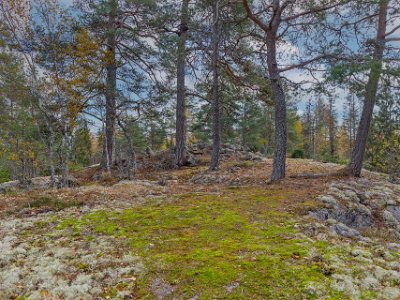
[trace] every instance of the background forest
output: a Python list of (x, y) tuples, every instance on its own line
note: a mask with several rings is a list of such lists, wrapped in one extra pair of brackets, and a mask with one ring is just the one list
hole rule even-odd
[[(100, 163), (106, 171), (123, 161), (128, 164), (131, 177), (137, 169), (136, 156), (174, 148), (176, 166), (186, 165), (185, 150), (188, 144), (213, 144), (212, 170), (218, 167), (218, 151), (221, 144), (236, 144), (280, 161), (285, 156), (348, 164), (357, 141), (357, 132), (369, 98), (375, 76), (377, 84), (372, 104), (373, 114), (364, 161), (367, 169), (394, 174), (400, 170), (399, 15), (400, 4), (396, 1), (234, 1), (225, 0), (215, 1), (94, 0), (69, 2), (54, 0), (7, 0), (0, 3), (0, 136), (0, 182), (18, 179), (24, 181), (36, 176), (62, 176), (62, 184), (67, 185), (69, 171)], [(384, 29), (383, 39), (379, 41), (379, 32)], [(276, 178), (284, 176), (284, 170), (279, 171)], [(275, 53), (275, 64), (270, 62)], [(283, 94), (283, 102), (278, 101)]]

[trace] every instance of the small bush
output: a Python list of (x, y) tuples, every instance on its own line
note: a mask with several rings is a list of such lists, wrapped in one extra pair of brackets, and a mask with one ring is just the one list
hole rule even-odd
[(304, 159), (305, 157), (304, 151), (301, 149), (297, 149), (295, 150), (294, 150), (291, 156), (291, 158), (298, 159)]
[(12, 180), (10, 174), (8, 170), (4, 169), (0, 169), (0, 183), (2, 183), (7, 182)]

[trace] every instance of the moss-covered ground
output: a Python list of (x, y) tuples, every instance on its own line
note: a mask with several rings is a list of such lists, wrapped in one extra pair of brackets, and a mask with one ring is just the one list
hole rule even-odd
[(147, 272), (138, 275), (135, 295), (140, 298), (151, 299), (155, 297), (150, 289), (152, 281), (162, 277), (170, 286), (176, 299), (236, 299), (316, 299), (315, 290), (323, 291), (327, 299), (342, 299), (341, 294), (330, 289), (329, 271), (324, 268), (324, 257), (340, 250), (330, 246), (323, 242), (315, 242), (300, 235), (293, 214), (285, 210), (285, 193), (253, 188), (229, 189), (220, 194), (183, 194), (163, 203), (149, 203), (143, 206), (118, 212), (98, 211), (89, 214), (79, 219), (71, 218), (61, 221), (56, 228), (79, 239), (84, 238), (94, 239), (99, 235), (115, 236), (117, 248), (118, 241), (129, 241), (129, 252), (144, 258)]
[[(139, 178), (152, 180), (100, 186), (95, 184), (75, 189), (37, 192), (0, 196), (0, 267), (0, 299), (192, 299), (300, 299), (397, 299), (400, 281), (399, 250), (387, 248), (380, 240), (368, 242), (340, 237), (330, 230), (328, 222), (321, 222), (309, 216), (309, 211), (323, 208), (323, 203), (317, 200), (332, 179), (324, 178), (309, 180), (289, 178), (279, 184), (267, 185), (270, 162), (261, 163), (229, 161), (216, 174), (226, 181), (193, 184), (192, 177), (198, 174), (208, 175), (205, 167), (192, 168), (145, 174)], [(318, 164), (308, 161), (288, 161), (289, 174), (305, 172), (319, 172), (327, 168), (327, 164)], [(161, 176), (169, 179), (167, 186), (161, 186), (156, 182)]]

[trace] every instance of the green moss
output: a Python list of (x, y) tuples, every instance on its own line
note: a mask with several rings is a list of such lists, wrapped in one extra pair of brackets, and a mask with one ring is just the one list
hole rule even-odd
[[(141, 256), (145, 259), (147, 270), (138, 283), (139, 295), (144, 298), (150, 296), (149, 281), (162, 275), (168, 282), (176, 284), (176, 297), (181, 298), (188, 298), (198, 295), (203, 299), (217, 298), (244, 299), (314, 299), (319, 297), (310, 293), (308, 286), (317, 283), (330, 299), (343, 299), (330, 289), (330, 277), (320, 264), (311, 262), (308, 257), (311, 249), (323, 256), (330, 252), (337, 252), (325, 243), (298, 239), (292, 215), (280, 209), (285, 198), (285, 194), (255, 189), (226, 190), (222, 196), (189, 193), (178, 197), (171, 203), (148, 205), (118, 212), (97, 211), (79, 219), (65, 219), (56, 226), (66, 234), (79, 235), (92, 239), (97, 235), (107, 235), (129, 241), (130, 251)], [(238, 282), (240, 287), (228, 293), (224, 286), (228, 286), (234, 282)]]
[(84, 263), (79, 263), (76, 267), (78, 270), (83, 271), (88, 270), (90, 266), (88, 264)]
[(372, 300), (377, 299), (379, 298), (377, 292), (373, 291), (362, 291), (361, 296), (360, 294), (360, 299), (368, 300)]

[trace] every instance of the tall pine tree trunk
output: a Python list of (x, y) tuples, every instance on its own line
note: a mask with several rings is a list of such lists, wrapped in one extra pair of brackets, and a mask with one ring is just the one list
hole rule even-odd
[(137, 169), (137, 160), (136, 153), (134, 149), (134, 143), (131, 135), (128, 129), (129, 128), (128, 123), (124, 125), (122, 121), (118, 118), (117, 117), (119, 127), (121, 128), (128, 143), (128, 172), (128, 178), (129, 180), (133, 180), (135, 178)]
[(116, 26), (117, 18), (118, 0), (111, 0), (108, 2), (109, 18), (107, 32), (107, 52), (105, 60), (106, 60), (106, 91), (105, 95), (106, 101), (106, 118), (105, 139), (107, 155), (103, 155), (104, 158), (108, 158), (108, 162), (103, 161), (103, 168), (106, 168), (107, 164), (112, 166), (115, 156), (115, 138), (116, 116), (117, 73), (116, 56)]
[(221, 112), (220, 105), (219, 82), (219, 71), (218, 67), (219, 55), (219, 41), (220, 37), (219, 26), (219, 4), (217, 0), (213, 5), (213, 22), (212, 45), (212, 70), (213, 74), (212, 97), (212, 127), (213, 143), (210, 170), (217, 170), (219, 166), (220, 147), (221, 141)]
[[(56, 178), (55, 163), (54, 146), (55, 142), (54, 133), (52, 129), (51, 130), (50, 125), (48, 126), (49, 130), (48, 150), (49, 159), (50, 177), (51, 184), (50, 182), (50, 184), (51, 188), (55, 188), (57, 184), (56, 183)], [(49, 124), (49, 122), (46, 123)]]
[(62, 158), (61, 167), (61, 176), (60, 185), (63, 189), (69, 186), (69, 148), (70, 150), (69, 144), (69, 140), (68, 136), (66, 132), (63, 133), (61, 148), (62, 146), (61, 153)]
[(273, 167), (271, 182), (276, 182), (285, 177), (286, 173), (286, 162), (287, 140), (287, 124), (286, 101), (276, 57), (276, 31), (272, 31), (268, 33), (267, 40), (267, 59), (268, 69), (275, 106), (275, 143)]
[(356, 137), (354, 148), (352, 152), (350, 163), (348, 167), (351, 175), (358, 177), (361, 176), (363, 161), (369, 134), (370, 126), (372, 119), (374, 107), (376, 102), (378, 87), (382, 70), (382, 63), (385, 46), (385, 38), (387, 22), (388, 0), (381, 0), (379, 6), (379, 12), (377, 36), (375, 43), (375, 47), (373, 56), (373, 60), (369, 75), (368, 81), (366, 88), (363, 109)]
[(335, 119), (334, 104), (334, 100), (333, 98), (329, 98), (329, 127), (329, 138), (330, 150), (330, 154), (332, 158), (335, 157), (336, 153), (336, 138)]
[(189, 9), (189, 0), (182, 0), (181, 17), (181, 23), (179, 29), (179, 37), (177, 53), (177, 92), (176, 115), (176, 145), (175, 164), (180, 167), (186, 164), (185, 150), (187, 134), (186, 105), (185, 71), (186, 61), (186, 45), (188, 29)]

